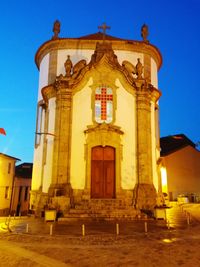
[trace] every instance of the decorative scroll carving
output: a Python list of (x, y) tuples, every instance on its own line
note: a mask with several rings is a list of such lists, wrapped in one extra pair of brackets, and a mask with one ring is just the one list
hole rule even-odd
[(128, 61), (126, 61), (126, 60), (122, 62), (122, 67), (124, 68), (124, 72), (125, 70), (129, 76), (132, 76), (136, 74), (136, 68), (133, 64)]
[(53, 27), (54, 37), (53, 35), (52, 39), (57, 39), (60, 37), (58, 36), (60, 32), (60, 23), (57, 19), (54, 23)]
[(113, 49), (112, 48), (112, 44), (107, 42), (101, 43), (97, 42), (95, 51), (91, 58), (91, 60), (89, 64), (92, 65), (99, 62), (103, 57), (105, 54), (108, 59), (109, 63), (114, 64), (118, 66), (120, 66), (119, 62), (118, 61), (117, 57), (114, 53)]
[(78, 83), (83, 76), (83, 74), (81, 74), (82, 69), (83, 69), (87, 66), (86, 61), (87, 60), (81, 60), (73, 66), (72, 62), (70, 58), (70, 54), (69, 56), (68, 54), (67, 59), (64, 64), (66, 74), (65, 75), (65, 76), (62, 74), (56, 77), (55, 86), (57, 87), (61, 84), (62, 84), (66, 87), (72, 87), (73, 85)]
[(131, 62), (125, 60), (125, 61), (122, 62), (122, 64), (123, 68), (127, 71), (130, 76), (136, 75), (138, 77), (136, 78), (140, 80), (144, 77), (142, 77), (143, 72), (143, 68), (142, 63), (141, 63), (139, 58), (138, 57), (138, 61), (135, 67), (132, 63), (129, 63)]
[(74, 65), (73, 70), (73, 78), (76, 78), (79, 74), (82, 69), (86, 66), (86, 60), (80, 60), (79, 62)]
[(123, 135), (124, 133), (121, 129), (121, 127), (110, 124), (102, 123), (103, 124), (91, 125), (87, 126), (88, 129), (84, 131), (84, 133), (88, 133), (100, 131), (101, 132), (114, 132), (120, 135)]
[(143, 77), (144, 71), (144, 67), (141, 62), (139, 58), (135, 67), (131, 62), (127, 61), (123, 61), (121, 66), (119, 63), (118, 59), (114, 52), (112, 48), (112, 44), (107, 42), (102, 43), (97, 43), (94, 53), (91, 57), (91, 61), (87, 64), (85, 60), (81, 60), (73, 66), (72, 62), (69, 55), (68, 55), (67, 59), (65, 63), (65, 68), (66, 74), (64, 75), (62, 74), (56, 77), (55, 85), (54, 83), (55, 88), (73, 88), (80, 83), (83, 79), (84, 75), (94, 67), (96, 68), (97, 64), (106, 65), (111, 69), (116, 70), (122, 73), (129, 84), (135, 88), (135, 89), (140, 90), (140, 89), (144, 91), (150, 84), (148, 80)]

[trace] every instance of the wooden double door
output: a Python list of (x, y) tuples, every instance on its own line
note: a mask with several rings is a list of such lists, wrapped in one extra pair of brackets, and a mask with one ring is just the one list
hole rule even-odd
[(103, 147), (101, 146), (97, 146), (92, 148), (91, 163), (91, 197), (94, 198), (114, 198), (115, 196), (115, 148), (108, 146)]

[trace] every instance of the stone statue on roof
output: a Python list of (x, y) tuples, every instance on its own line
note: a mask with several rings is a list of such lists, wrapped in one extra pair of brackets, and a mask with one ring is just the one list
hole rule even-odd
[(54, 23), (53, 27), (54, 37), (53, 35), (52, 39), (57, 39), (60, 37), (58, 36), (60, 32), (60, 23), (57, 19)]
[(146, 24), (142, 24), (144, 25), (141, 27), (141, 35), (143, 39), (144, 42), (148, 43), (149, 42), (147, 38), (149, 34), (148, 27)]
[(72, 62), (70, 58), (70, 55), (68, 55), (67, 58), (67, 60), (66, 60), (64, 65), (66, 74), (66, 77), (71, 77), (71, 74), (73, 66)]

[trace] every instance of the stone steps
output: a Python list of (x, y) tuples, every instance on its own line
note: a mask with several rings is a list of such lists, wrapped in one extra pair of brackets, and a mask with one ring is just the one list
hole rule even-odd
[(74, 208), (71, 208), (68, 212), (64, 214), (64, 218), (68, 219), (73, 218), (80, 218), (103, 219), (107, 220), (118, 219), (127, 219), (131, 220), (136, 218), (139, 212), (132, 205), (128, 205), (127, 201), (115, 200), (104, 200), (100, 200), (94, 199), (96, 200), (91, 200), (83, 203), (81, 204), (76, 204)]

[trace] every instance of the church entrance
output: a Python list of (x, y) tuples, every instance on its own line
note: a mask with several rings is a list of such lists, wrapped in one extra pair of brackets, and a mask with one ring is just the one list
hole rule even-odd
[(114, 198), (115, 196), (115, 148), (108, 146), (104, 147), (100, 146), (97, 146), (92, 148), (91, 165), (91, 198)]

